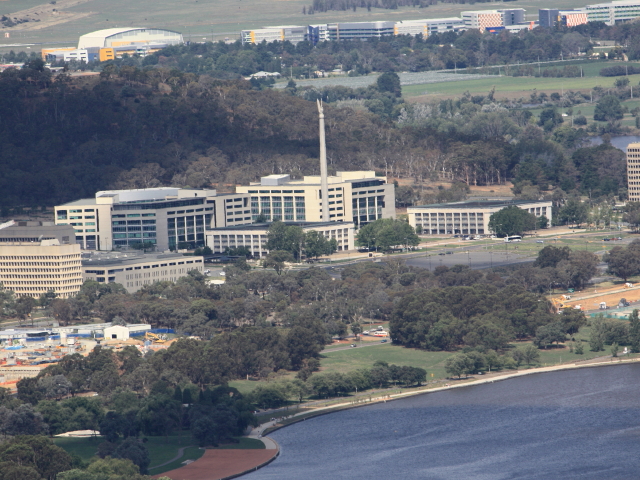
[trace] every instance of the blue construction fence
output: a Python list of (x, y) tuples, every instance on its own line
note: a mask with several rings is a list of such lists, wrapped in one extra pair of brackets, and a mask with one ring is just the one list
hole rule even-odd
[[(130, 337), (144, 336), (144, 334), (148, 332), (156, 334), (173, 334), (175, 333), (174, 329), (164, 328), (157, 328), (159, 329), (154, 329), (131, 332)], [(60, 334), (55, 335), (35, 337), (18, 338), (14, 338), (14, 340), (25, 340), (28, 342), (41, 342), (46, 341), (48, 337), (53, 340), (60, 340)], [(84, 333), (69, 333), (66, 338), (94, 338), (94, 334)], [(95, 335), (95, 338), (104, 338), (103, 335)]]

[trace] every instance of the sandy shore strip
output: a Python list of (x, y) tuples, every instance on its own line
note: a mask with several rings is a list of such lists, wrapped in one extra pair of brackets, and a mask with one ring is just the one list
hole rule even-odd
[(256, 470), (268, 464), (278, 456), (279, 449), (273, 440), (269, 439), (269, 445), (265, 442), (266, 449), (208, 449), (201, 458), (180, 468), (154, 476), (153, 478), (168, 477), (174, 480), (225, 480), (237, 477)]

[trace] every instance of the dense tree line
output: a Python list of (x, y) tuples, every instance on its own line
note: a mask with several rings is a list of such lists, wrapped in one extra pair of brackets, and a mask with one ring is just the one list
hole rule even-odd
[(514, 339), (536, 338), (539, 346), (545, 346), (564, 339), (566, 335), (575, 333), (586, 322), (581, 312), (565, 311), (559, 318), (546, 299), (539, 292), (549, 291), (553, 286), (560, 286), (581, 288), (596, 274), (598, 261), (594, 254), (584, 251), (574, 251), (548, 246), (543, 249), (534, 265), (518, 268), (508, 280), (494, 274), (485, 276), (464, 266), (435, 268), (435, 275), (444, 279), (440, 287), (427, 289), (415, 288), (395, 301), (390, 317), (390, 333), (394, 343), (431, 350), (450, 350), (461, 346), (478, 347), (483, 349), (502, 350)]
[[(312, 76), (315, 70), (330, 71), (339, 66), (345, 71), (351, 71), (355, 74), (364, 74), (372, 72), (412, 72), (434, 70), (536, 62), (564, 58), (591, 50), (589, 32), (579, 28), (550, 30), (538, 28), (514, 33), (503, 31), (496, 35), (472, 30), (433, 34), (424, 39), (420, 36), (394, 36), (370, 39), (366, 42), (359, 41), (321, 42), (314, 46), (309, 42), (301, 42), (295, 45), (287, 41), (283, 42), (262, 43), (257, 45), (236, 43), (194, 43), (187, 45), (171, 46), (143, 59), (132, 57), (114, 61), (116, 65), (150, 66), (157, 65), (197, 74), (206, 73), (219, 78), (231, 78), (250, 75), (259, 71), (279, 72), (307, 77)], [(101, 68), (96, 64), (85, 66), (91, 68)], [(489, 69), (485, 73), (496, 73)], [(531, 74), (538, 74), (537, 69)]]

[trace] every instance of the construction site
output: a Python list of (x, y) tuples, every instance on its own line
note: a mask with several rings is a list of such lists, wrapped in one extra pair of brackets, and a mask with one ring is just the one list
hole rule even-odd
[(118, 352), (128, 346), (133, 346), (144, 354), (149, 351), (167, 348), (177, 339), (172, 329), (160, 329), (152, 330), (149, 325), (114, 325), (106, 323), (71, 327), (58, 327), (38, 331), (31, 328), (22, 328), (0, 331), (0, 387), (7, 388), (13, 392), (17, 390), (17, 382), (23, 378), (35, 377), (45, 368), (62, 360), (65, 356), (74, 354), (87, 355), (98, 345)]
[(627, 318), (634, 308), (640, 308), (640, 284), (636, 285), (628, 282), (621, 285), (617, 285), (605, 287), (592, 286), (582, 291), (553, 296), (549, 297), (555, 309), (559, 314), (564, 308), (571, 308), (582, 311), (591, 316), (601, 313), (610, 318)]

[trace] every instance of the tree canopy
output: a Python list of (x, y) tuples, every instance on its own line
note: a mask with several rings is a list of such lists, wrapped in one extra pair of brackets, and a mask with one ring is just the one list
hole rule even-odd
[(397, 219), (380, 219), (361, 227), (357, 234), (356, 244), (360, 246), (365, 246), (369, 248), (375, 248), (384, 251), (396, 246), (415, 246), (419, 244), (419, 238), (412, 227), (405, 221)]
[(501, 237), (516, 235), (521, 235), (536, 228), (536, 216), (514, 205), (506, 207), (499, 211), (491, 215), (489, 223), (489, 229), (497, 235)]

